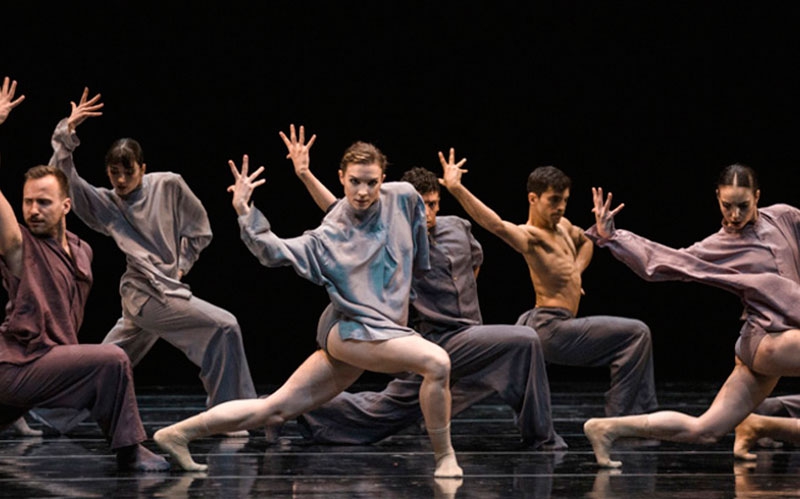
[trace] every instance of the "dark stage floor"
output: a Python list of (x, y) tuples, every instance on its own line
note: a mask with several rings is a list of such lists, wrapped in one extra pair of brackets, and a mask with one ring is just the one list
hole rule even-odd
[[(589, 444), (580, 430), (585, 419), (602, 413), (602, 385), (574, 384), (553, 384), (554, 417), (557, 429), (571, 447), (565, 452), (537, 452), (521, 447), (510, 410), (490, 399), (453, 419), (453, 442), (466, 477), (461, 481), (448, 480), (436, 481), (432, 478), (433, 460), (427, 437), (412, 429), (372, 446), (321, 446), (304, 444), (296, 424), (287, 425), (278, 444), (268, 445), (261, 434), (247, 438), (207, 438), (191, 444), (196, 461), (209, 463), (209, 472), (195, 473), (173, 472), (140, 474), (116, 472), (115, 460), (94, 424), (85, 423), (70, 437), (19, 438), (7, 433), (0, 435), (0, 497), (295, 497), (316, 496), (330, 498), (456, 497), (503, 498), (645, 497), (656, 498), (800, 497), (800, 452), (791, 446), (758, 451), (758, 461), (747, 465), (735, 462), (732, 455), (732, 434), (713, 446), (697, 446), (650, 442), (635, 446), (616, 446), (613, 456), (625, 463), (621, 470), (609, 471), (596, 468)], [(202, 410), (203, 394), (178, 394), (171, 390), (140, 389), (141, 411), (149, 436), (158, 428)], [(709, 402), (717, 386), (672, 384), (658, 387), (661, 406), (697, 415)], [(155, 450), (152, 440), (145, 445)]]

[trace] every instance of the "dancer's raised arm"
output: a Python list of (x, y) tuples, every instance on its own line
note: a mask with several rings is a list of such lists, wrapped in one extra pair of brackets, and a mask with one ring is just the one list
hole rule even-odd
[(336, 196), (316, 178), (310, 170), (309, 151), (316, 139), (316, 135), (312, 135), (306, 144), (304, 126), (299, 126), (299, 137), (296, 131), (294, 124), (291, 124), (289, 138), (282, 130), (279, 134), (288, 149), (287, 158), (292, 160), (295, 172), (298, 177), (306, 187), (317, 205), (325, 212), (336, 200)]

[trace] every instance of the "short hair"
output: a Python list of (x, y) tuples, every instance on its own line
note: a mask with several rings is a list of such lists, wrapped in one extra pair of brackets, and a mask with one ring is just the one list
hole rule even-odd
[(742, 187), (750, 188), (754, 194), (759, 188), (757, 176), (754, 170), (750, 167), (746, 165), (738, 163), (734, 163), (724, 168), (720, 174), (717, 183), (717, 187), (727, 186)]
[(358, 141), (350, 146), (344, 153), (340, 163), (340, 169), (344, 172), (349, 164), (358, 164), (363, 165), (378, 164), (384, 174), (388, 165), (387, 157), (375, 146), (369, 143)]
[(120, 164), (127, 168), (132, 168), (135, 160), (140, 166), (144, 164), (144, 160), (142, 147), (136, 140), (129, 138), (122, 138), (115, 141), (110, 147), (105, 156), (105, 167)]
[(440, 185), (437, 176), (430, 170), (420, 167), (413, 167), (405, 172), (402, 176), (401, 180), (412, 184), (417, 191), (422, 195), (430, 193), (440, 193)]
[(68, 178), (64, 172), (55, 166), (49, 165), (40, 165), (29, 168), (24, 175), (25, 181), (43, 178), (50, 175), (54, 176), (58, 182), (61, 193), (64, 198), (69, 197), (69, 190), (70, 190)]
[(527, 191), (540, 195), (551, 187), (555, 191), (561, 192), (571, 187), (571, 179), (561, 170), (553, 166), (542, 166), (534, 169), (529, 175), (527, 183)]

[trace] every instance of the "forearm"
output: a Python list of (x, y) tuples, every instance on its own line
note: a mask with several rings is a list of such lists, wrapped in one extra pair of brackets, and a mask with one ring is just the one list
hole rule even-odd
[(336, 198), (328, 188), (317, 179), (310, 170), (306, 170), (305, 172), (298, 174), (298, 178), (302, 181), (312, 198), (317, 205), (323, 211), (327, 211), (330, 206), (336, 201)]
[(594, 244), (587, 238), (585, 238), (584, 242), (578, 247), (575, 262), (581, 273), (588, 267), (591, 261), (593, 254)]
[(500, 237), (504, 237), (506, 227), (504, 222), (499, 215), (481, 201), (462, 184), (447, 189), (453, 195), (471, 218), (479, 225), (490, 232)]

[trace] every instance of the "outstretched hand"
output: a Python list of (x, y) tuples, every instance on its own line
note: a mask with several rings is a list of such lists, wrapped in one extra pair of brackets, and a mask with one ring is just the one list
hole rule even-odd
[(449, 190), (461, 184), (461, 177), (463, 173), (467, 173), (468, 170), (460, 168), (466, 163), (467, 159), (463, 158), (459, 162), (455, 163), (455, 153), (454, 148), (450, 148), (449, 153), (449, 160), (445, 160), (444, 154), (440, 151), (438, 154), (443, 170), (443, 178), (439, 178), (439, 183), (444, 186)]
[(625, 207), (624, 202), (612, 210), (610, 208), (613, 194), (609, 192), (604, 202), (603, 191), (601, 187), (599, 188), (592, 187), (594, 206), (592, 211), (595, 215), (596, 221), (597, 232), (600, 237), (605, 238), (611, 237), (615, 229), (614, 222), (614, 216)]
[(91, 117), (102, 116), (100, 109), (105, 105), (101, 102), (99, 102), (101, 95), (97, 94), (93, 97), (89, 99), (89, 88), (85, 87), (78, 105), (73, 101), (70, 102), (71, 106), (71, 113), (68, 119), (68, 126), (70, 131), (74, 131), (77, 126), (84, 122), (87, 118)]
[(25, 95), (20, 95), (18, 98), (14, 99), (17, 84), (16, 80), (10, 80), (9, 77), (4, 77), (2, 86), (0, 89), (0, 124), (2, 124), (7, 118), (11, 110), (21, 103), (25, 99)]
[(250, 212), (250, 198), (255, 188), (265, 183), (265, 179), (255, 180), (264, 171), (264, 167), (260, 166), (256, 171), (248, 175), (249, 165), (249, 158), (247, 154), (243, 155), (241, 172), (238, 169), (232, 159), (228, 163), (235, 180), (235, 183), (227, 188), (227, 191), (233, 193), (232, 204), (238, 215), (244, 215)]
[(294, 124), (290, 124), (290, 133), (288, 138), (282, 131), (278, 133), (283, 140), (288, 150), (287, 159), (291, 159), (297, 176), (301, 177), (309, 172), (310, 159), (309, 158), (309, 151), (316, 139), (316, 135), (312, 135), (307, 144), (305, 142), (305, 133), (304, 126), (299, 126), (299, 139), (296, 134)]

